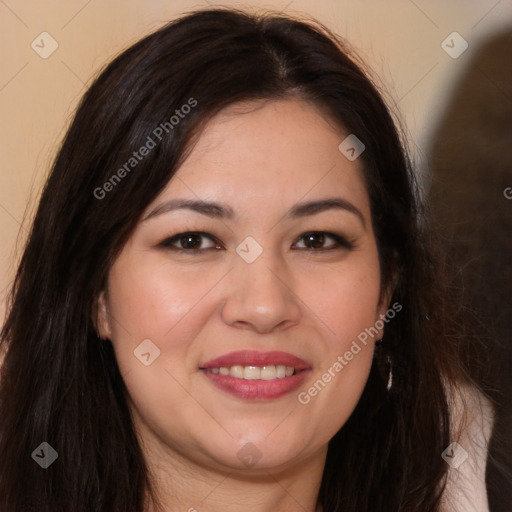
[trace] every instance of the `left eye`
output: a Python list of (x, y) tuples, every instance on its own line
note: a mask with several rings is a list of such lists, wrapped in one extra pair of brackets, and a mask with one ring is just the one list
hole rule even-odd
[[(220, 249), (222, 248), (218, 242), (211, 236), (205, 233), (199, 232), (188, 232), (186, 233), (180, 233), (165, 240), (160, 244), (164, 247), (174, 250), (178, 250), (193, 251), (211, 249)], [(203, 243), (206, 238), (211, 243), (205, 247)]]
[[(310, 232), (302, 234), (299, 240), (303, 242), (303, 246), (298, 248), (301, 249), (306, 249), (329, 250), (341, 248), (345, 248), (349, 249), (353, 248), (353, 244), (341, 236), (332, 233), (322, 232)], [(329, 239), (335, 242), (326, 246), (325, 243)], [(293, 246), (297, 248), (298, 242)]]

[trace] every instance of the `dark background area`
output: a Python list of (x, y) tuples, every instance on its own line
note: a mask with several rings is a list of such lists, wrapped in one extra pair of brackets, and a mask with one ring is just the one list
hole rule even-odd
[(461, 356), (466, 361), (471, 373), (489, 393), (498, 405), (487, 468), (487, 480), (490, 508), (492, 512), (504, 512), (512, 510), (512, 200), (512, 80), (512, 31), (494, 36), (484, 44), (469, 64), (454, 91), (450, 102), (435, 132), (430, 151), (431, 186), (429, 196), (437, 226), (443, 240), (444, 248), (454, 266), (453, 285), (463, 305), (463, 312), (469, 333), (462, 344)]

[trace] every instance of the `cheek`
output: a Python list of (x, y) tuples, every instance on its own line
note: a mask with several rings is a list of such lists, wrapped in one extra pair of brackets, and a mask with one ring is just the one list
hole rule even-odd
[(135, 411), (155, 432), (160, 432), (163, 437), (170, 432), (187, 437), (187, 425), (205, 413), (195, 401), (191, 400), (189, 375), (196, 368), (189, 365), (194, 361), (187, 357), (191, 346), (213, 310), (214, 306), (205, 294), (216, 282), (215, 276), (194, 277), (183, 272), (178, 275), (165, 265), (140, 265), (128, 260), (119, 259), (111, 271), (109, 281), (109, 306), (112, 329), (112, 339), (117, 361)]
[(302, 293), (304, 297), (308, 297), (309, 305), (319, 319), (323, 322), (331, 348), (337, 350), (345, 350), (350, 346), (350, 342), (366, 329), (374, 325), (378, 317), (380, 292), (380, 275), (377, 255), (370, 254), (367, 258), (361, 260), (354, 258), (353, 261), (339, 268), (331, 267), (324, 269), (320, 272), (311, 274), (315, 277), (306, 279), (306, 287)]
[[(133, 391), (134, 397), (151, 389), (153, 395), (171, 376), (163, 372), (167, 369), (180, 378), (185, 375), (188, 349), (211, 313), (211, 309), (208, 300), (204, 300), (205, 292), (214, 285), (209, 278), (195, 279), (183, 273), (179, 275), (164, 265), (139, 265), (127, 260), (120, 259), (112, 269), (109, 278), (109, 314), (112, 333), (112, 341), (120, 370), (123, 376), (130, 374), (132, 382), (136, 382)], [(144, 365), (150, 361), (149, 367)], [(179, 401), (180, 397), (173, 397)]]
[(345, 316), (346, 322), (337, 324), (336, 327), (341, 334), (333, 338), (327, 349), (322, 365), (318, 367), (308, 382), (307, 387), (300, 389), (297, 398), (299, 405), (309, 417), (322, 418), (321, 422), (314, 426), (314, 431), (312, 438), (327, 442), (344, 425), (355, 409), (367, 382), (373, 360), (374, 348), (373, 342), (361, 342), (354, 333), (360, 333), (366, 323), (364, 315), (360, 315), (360, 318)]
[[(109, 308), (112, 314), (113, 326), (120, 337), (125, 337), (127, 330), (133, 339), (140, 339), (152, 336), (163, 341), (190, 313), (198, 305), (208, 288), (212, 286), (209, 279), (203, 275), (199, 278), (181, 272), (177, 274), (176, 270), (162, 265), (138, 265), (121, 262), (112, 269), (109, 281)], [(119, 327), (124, 327), (124, 333)]]
[(324, 334), (324, 352), (321, 364), (315, 371), (307, 386), (301, 389), (297, 397), (298, 401), (311, 415), (321, 417), (323, 431), (316, 434), (320, 437), (334, 435), (347, 420), (355, 408), (366, 384), (373, 359), (374, 343), (378, 338), (373, 330), (378, 316), (380, 289), (380, 276), (376, 252), (363, 262), (359, 260), (338, 270), (332, 268), (324, 275), (316, 274), (316, 287), (310, 281), (308, 293), (315, 314), (322, 321)]

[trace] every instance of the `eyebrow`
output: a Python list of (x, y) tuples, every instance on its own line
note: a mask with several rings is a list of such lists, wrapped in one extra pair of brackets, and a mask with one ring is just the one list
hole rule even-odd
[(346, 199), (338, 198), (328, 198), (326, 199), (312, 201), (295, 205), (285, 214), (285, 218), (291, 218), (291, 219), (303, 217), (316, 214), (325, 211), (333, 209), (339, 209), (353, 214), (358, 217), (364, 227), (366, 227), (365, 219), (361, 211), (354, 205)]
[(229, 206), (214, 202), (210, 202), (201, 200), (183, 199), (172, 199), (159, 205), (150, 212), (142, 221), (146, 221), (154, 217), (168, 212), (182, 209), (186, 209), (194, 211), (206, 216), (222, 219), (234, 219), (235, 215), (233, 210)]
[[(162, 214), (181, 209), (188, 209), (213, 218), (233, 220), (236, 216), (232, 208), (226, 205), (215, 202), (201, 200), (185, 199), (173, 199), (160, 204), (155, 208), (142, 220), (145, 221)], [(365, 218), (359, 209), (346, 199), (338, 198), (325, 198), (327, 199), (316, 200), (298, 204), (294, 206), (282, 217), (286, 219), (293, 219), (305, 217), (333, 209), (337, 209), (345, 211), (355, 215), (361, 222), (364, 228), (366, 225)]]

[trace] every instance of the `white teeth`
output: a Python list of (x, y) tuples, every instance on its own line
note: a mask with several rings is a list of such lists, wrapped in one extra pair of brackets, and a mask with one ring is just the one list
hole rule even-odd
[(243, 368), (243, 378), (246, 379), (253, 380), (261, 378), (261, 369), (257, 367), (251, 366), (247, 366)]
[(284, 365), (277, 365), (276, 368), (276, 373), (277, 378), (284, 378), (286, 374), (286, 370)]
[(240, 378), (244, 378), (244, 367), (240, 365), (235, 365), (237, 366), (232, 366), (229, 372), (229, 374), (233, 377)]
[(291, 376), (294, 374), (294, 368), (290, 366), (280, 365), (271, 365), (262, 367), (252, 366), (246, 366), (237, 365), (230, 367), (211, 368), (208, 370), (215, 374), (225, 375), (229, 375), (233, 377), (248, 380), (273, 380), (277, 378), (279, 379)]
[[(260, 379), (265, 380), (272, 380), (276, 378), (277, 374), (275, 365), (270, 365), (262, 368), (261, 367), (260, 375)], [(293, 372), (293, 367), (292, 369), (292, 374)]]

